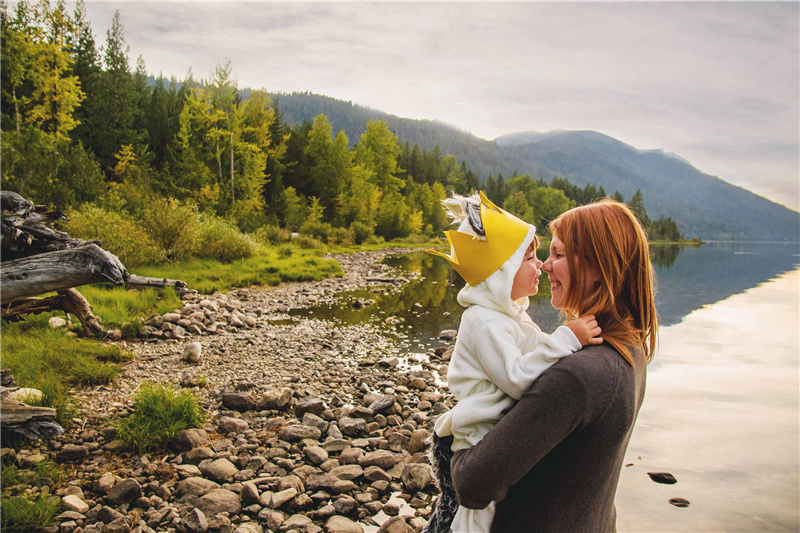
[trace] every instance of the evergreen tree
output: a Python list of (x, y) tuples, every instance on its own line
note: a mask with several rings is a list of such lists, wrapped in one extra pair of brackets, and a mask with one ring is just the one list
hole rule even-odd
[(628, 205), (631, 209), (639, 218), (642, 224), (647, 227), (650, 222), (644, 205), (643, 196), (641, 189), (637, 189)]

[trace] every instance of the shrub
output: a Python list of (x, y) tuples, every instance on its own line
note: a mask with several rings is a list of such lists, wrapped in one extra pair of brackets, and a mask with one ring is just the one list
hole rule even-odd
[(332, 229), (328, 238), (327, 243), (333, 245), (352, 245), (355, 240), (354, 230), (350, 229), (337, 227)]
[(301, 226), (300, 233), (311, 236), (326, 243), (332, 230), (331, 224), (319, 221), (307, 222)]
[(279, 247), (277, 251), (279, 258), (286, 258), (291, 257), (294, 251), (294, 247), (290, 244), (284, 244)]
[(322, 243), (314, 238), (308, 235), (300, 234), (292, 240), (293, 243), (302, 249), (316, 249), (321, 247)]
[(133, 413), (117, 422), (118, 438), (123, 441), (128, 449), (139, 454), (164, 451), (178, 433), (185, 429), (199, 427), (202, 421), (202, 412), (196, 398), (188, 391), (179, 392), (159, 384), (155, 384), (144, 382), (134, 400), (134, 409)]
[(165, 254), (156, 244), (147, 232), (136, 225), (134, 221), (119, 213), (107, 211), (99, 207), (87, 203), (79, 209), (69, 212), (68, 221), (65, 225), (65, 230), (73, 237), (88, 240), (99, 239), (105, 249), (117, 255), (126, 267), (157, 263), (165, 260)]
[(284, 229), (274, 225), (264, 225), (256, 230), (252, 235), (258, 241), (264, 244), (271, 245), (275, 245), (285, 243), (291, 241), (291, 233), (288, 229)]
[(194, 254), (197, 244), (197, 239), (199, 232), (199, 221), (196, 206), (183, 204), (173, 199), (158, 199), (151, 202), (144, 210), (142, 214), (142, 225), (153, 240), (166, 254), (169, 259), (177, 260), (188, 259)]
[(232, 261), (251, 257), (261, 251), (258, 243), (249, 235), (241, 233), (237, 227), (231, 223), (213, 215), (203, 214), (200, 219), (197, 246), (197, 257), (212, 258), (224, 261)]
[(360, 244), (364, 243), (372, 237), (374, 236), (374, 232), (373, 228), (368, 225), (358, 221), (354, 221), (350, 227), (353, 232), (354, 237), (354, 241), (356, 244)]
[(38, 530), (48, 526), (52, 523), (55, 516), (60, 510), (61, 503), (58, 497), (50, 497), (43, 494), (34, 499), (24, 496), (2, 498), (2, 530), (9, 532), (22, 532)]

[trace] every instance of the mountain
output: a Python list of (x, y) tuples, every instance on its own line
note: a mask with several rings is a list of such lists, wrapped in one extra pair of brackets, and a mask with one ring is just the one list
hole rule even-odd
[(642, 190), (648, 215), (654, 219), (663, 215), (672, 216), (685, 236), (719, 240), (761, 240), (800, 241), (800, 214), (719, 178), (703, 173), (681, 158), (658, 150), (639, 150), (608, 136), (592, 131), (555, 131), (543, 134), (532, 132), (507, 135), (496, 139), (497, 144), (508, 153), (533, 164), (542, 166), (580, 186), (590, 183), (601, 184), (609, 194), (617, 190), (628, 200), (638, 188)]
[(657, 150), (639, 150), (616, 139), (594, 131), (555, 131), (547, 133), (525, 132), (511, 134), (489, 141), (439, 121), (406, 119), (352, 103), (309, 93), (278, 93), (271, 96), (277, 98), (285, 123), (294, 124), (324, 113), (332, 124), (334, 131), (345, 130), (351, 145), (357, 142), (368, 120), (384, 120), (403, 142), (418, 143), (422, 150), (431, 150), (437, 145), (444, 155), (452, 154), (480, 176), (482, 181), (501, 172), (506, 179), (516, 173), (547, 179), (561, 175), (580, 187), (590, 183), (601, 186), (610, 194), (618, 190), (627, 201), (641, 188), (649, 218), (657, 219), (662, 215), (672, 217), (686, 237), (699, 237), (707, 240), (800, 241), (800, 214), (721, 179), (701, 172), (680, 156)]

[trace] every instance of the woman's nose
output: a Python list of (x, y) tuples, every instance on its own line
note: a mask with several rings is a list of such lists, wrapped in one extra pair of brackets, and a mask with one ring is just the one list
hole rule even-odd
[(542, 263), (541, 270), (542, 270), (546, 272), (550, 272), (551, 268), (550, 256)]

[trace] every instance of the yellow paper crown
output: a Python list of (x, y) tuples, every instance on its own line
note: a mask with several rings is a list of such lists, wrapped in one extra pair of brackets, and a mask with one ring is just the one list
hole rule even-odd
[(482, 224), (485, 230), (485, 240), (476, 238), (472, 235), (452, 230), (444, 232), (451, 246), (452, 253), (450, 255), (434, 250), (425, 250), (447, 260), (469, 285), (475, 285), (483, 281), (503, 265), (519, 247), (528, 233), (530, 225), (524, 221), (493, 204), (484, 194), (480, 192), (481, 205), (480, 210)]

